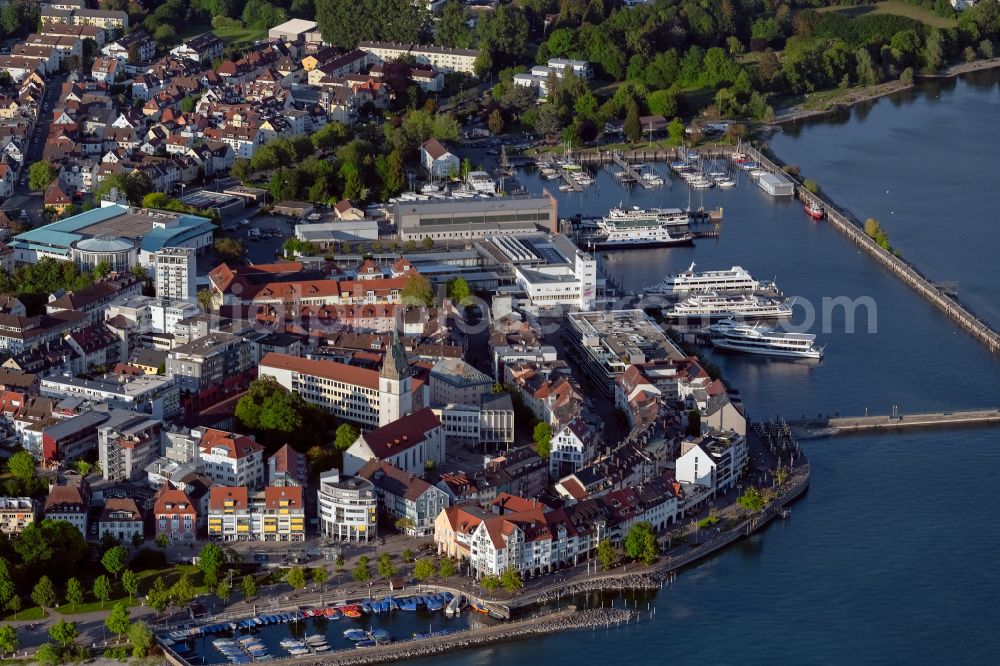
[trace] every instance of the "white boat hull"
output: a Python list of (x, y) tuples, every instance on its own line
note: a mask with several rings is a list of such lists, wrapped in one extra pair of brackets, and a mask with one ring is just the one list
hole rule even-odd
[(714, 347), (725, 350), (754, 355), (769, 356), (791, 358), (799, 358), (820, 359), (823, 353), (823, 349), (814, 349), (800, 350), (754, 347), (749, 348), (738, 343), (724, 338), (712, 338), (711, 342)]

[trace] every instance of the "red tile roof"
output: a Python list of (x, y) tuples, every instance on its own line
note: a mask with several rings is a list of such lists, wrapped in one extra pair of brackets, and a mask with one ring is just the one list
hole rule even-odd
[(180, 490), (165, 487), (156, 497), (154, 505), (154, 515), (166, 514), (171, 515), (177, 514), (196, 516), (198, 511), (186, 494)]
[[(267, 509), (276, 510), (280, 508), (291, 508), (300, 509), (304, 508), (303, 499), (303, 489), (297, 486), (279, 487), (272, 487), (270, 486), (265, 488), (264, 492), (265, 498), (265, 505)], [(281, 502), (289, 502), (283, 507)]]
[(248, 436), (210, 428), (205, 431), (201, 440), (200, 447), (205, 453), (210, 453), (213, 448), (225, 448), (228, 457), (237, 459), (246, 457), (256, 452), (264, 451), (263, 447)]
[(410, 448), (426, 440), (429, 432), (441, 426), (441, 421), (430, 408), (424, 408), (377, 429), (363, 435), (363, 439), (375, 456), (380, 459), (386, 459)]
[(324, 360), (312, 360), (271, 351), (264, 357), (260, 363), (261, 368), (269, 367), (332, 380), (376, 390), (378, 386), (379, 375), (378, 371), (357, 367), (334, 361)]
[(234, 509), (247, 510), (249, 507), (249, 493), (246, 487), (213, 486), (210, 490), (209, 508), (213, 510), (222, 510), (225, 506), (227, 500), (234, 500)]

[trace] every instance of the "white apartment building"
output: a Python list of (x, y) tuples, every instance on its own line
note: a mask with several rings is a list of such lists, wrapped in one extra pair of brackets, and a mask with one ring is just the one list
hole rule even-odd
[(337, 468), (320, 474), (320, 487), (317, 492), (319, 513), (319, 530), (323, 536), (351, 542), (369, 541), (377, 537), (377, 498), (374, 486), (369, 480), (354, 476), (341, 475)]
[(600, 440), (600, 436), (597, 430), (580, 417), (576, 417), (555, 434), (551, 440), (551, 449), (549, 457), (549, 470), (550, 476), (557, 479), (577, 471), (593, 458), (596, 454)]
[(714, 431), (697, 438), (689, 438), (681, 444), (681, 455), (675, 461), (675, 479), (681, 483), (699, 485), (709, 488), (713, 496), (734, 486), (748, 459), (748, 449), (746, 438), (733, 432), (722, 432)]
[(173, 333), (175, 327), (178, 322), (197, 315), (201, 313), (200, 308), (193, 302), (157, 299), (149, 305), (150, 312), (151, 330), (156, 333)]
[(168, 299), (176, 301), (193, 301), (196, 296), (196, 280), (197, 272), (195, 251), (190, 248), (172, 247), (163, 249), (153, 254), (152, 261), (156, 283), (156, 295), (162, 299)]
[(469, 74), (475, 74), (475, 63), (482, 52), (478, 50), (441, 47), (438, 46), (388, 42), (368, 42), (364, 41), (357, 44), (359, 49), (375, 57), (380, 63), (390, 60), (395, 60), (405, 56), (411, 56), (418, 64), (431, 66), (435, 69), (442, 72), (459, 72)]
[(238, 486), (260, 488), (264, 483), (263, 447), (247, 436), (210, 428), (204, 430), (199, 446), (199, 459), (203, 465), (204, 474), (217, 483), (229, 486)]

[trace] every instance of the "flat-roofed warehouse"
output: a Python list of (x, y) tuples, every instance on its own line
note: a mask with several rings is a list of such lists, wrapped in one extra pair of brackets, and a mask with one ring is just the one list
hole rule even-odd
[(419, 241), (428, 236), (434, 241), (443, 240), (479, 239), (490, 236), (522, 234), (535, 232), (541, 229), (553, 233), (558, 232), (558, 219), (557, 202), (546, 190), (542, 195), (452, 200), (412, 201), (400, 201), (395, 204), (393, 212), (395, 224), (401, 239)]

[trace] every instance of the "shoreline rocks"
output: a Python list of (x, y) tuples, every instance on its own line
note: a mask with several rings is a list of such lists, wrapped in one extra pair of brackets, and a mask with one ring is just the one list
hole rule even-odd
[(541, 616), (481, 630), (473, 629), (443, 637), (395, 644), (382, 648), (368, 648), (347, 654), (327, 654), (320, 661), (304, 660), (295, 662), (297, 666), (318, 666), (323, 665), (356, 666), (430, 656), (456, 650), (482, 647), (486, 645), (509, 640), (521, 640), (527, 636), (574, 630), (603, 628), (626, 624), (638, 618), (638, 613), (624, 608), (603, 608), (596, 609), (560, 611), (550, 616)]

